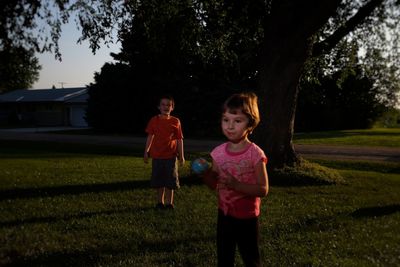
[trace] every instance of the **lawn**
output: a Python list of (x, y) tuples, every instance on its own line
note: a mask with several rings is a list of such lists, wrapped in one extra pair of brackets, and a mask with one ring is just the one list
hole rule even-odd
[[(155, 201), (155, 192), (148, 187), (150, 165), (143, 164), (140, 152), (102, 147), (40, 143), (0, 141), (0, 244), (0, 266), (216, 266), (215, 240), (216, 218), (216, 196), (195, 178), (190, 176), (187, 165), (181, 169), (181, 187), (176, 194), (176, 209), (172, 211), (158, 211), (153, 208)], [(318, 163), (338, 170), (347, 181), (343, 184), (324, 186), (272, 186), (269, 194), (263, 201), (261, 221), (261, 247), (264, 266), (400, 266), (400, 165), (393, 163), (344, 162), (318, 160)], [(239, 257), (237, 266), (242, 266)]]
[(323, 132), (299, 133), (294, 134), (294, 143), (301, 144), (318, 144), (341, 145), (368, 146), (396, 147), (400, 148), (400, 128), (373, 128), (375, 129), (355, 130), (329, 131)]

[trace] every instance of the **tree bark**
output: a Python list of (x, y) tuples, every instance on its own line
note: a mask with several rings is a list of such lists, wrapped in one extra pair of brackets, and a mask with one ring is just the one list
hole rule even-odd
[(299, 1), (295, 0), (277, 0), (272, 2), (271, 11), (266, 21), (264, 29), (265, 39), (260, 56), (260, 68), (258, 90), (258, 94), (260, 102), (261, 123), (255, 132), (255, 140), (264, 150), (269, 158), (269, 169), (280, 168), (286, 165), (293, 166), (299, 159), (294, 149), (292, 141), (294, 129), (294, 123), (299, 81), (306, 61), (311, 55), (314, 35), (328, 20), (334, 14), (341, 1), (337, 0), (322, 1), (318, 0)]

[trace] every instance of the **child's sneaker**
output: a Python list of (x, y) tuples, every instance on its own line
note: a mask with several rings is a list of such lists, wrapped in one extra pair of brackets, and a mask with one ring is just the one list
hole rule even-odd
[(172, 210), (174, 209), (174, 205), (172, 204), (167, 204), (166, 206), (165, 204), (165, 209)]
[(160, 210), (164, 209), (165, 207), (163, 203), (157, 203), (155, 207), (155, 209)]

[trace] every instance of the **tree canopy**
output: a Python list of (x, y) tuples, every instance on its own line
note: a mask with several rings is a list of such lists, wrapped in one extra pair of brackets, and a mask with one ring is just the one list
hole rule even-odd
[(4, 93), (8, 91), (19, 89), (25, 89), (30, 88), (33, 84), (39, 77), (39, 70), (42, 68), (39, 64), (38, 60), (34, 55), (34, 51), (29, 51), (22, 47), (7, 47), (9, 48), (0, 51), (0, 93)]

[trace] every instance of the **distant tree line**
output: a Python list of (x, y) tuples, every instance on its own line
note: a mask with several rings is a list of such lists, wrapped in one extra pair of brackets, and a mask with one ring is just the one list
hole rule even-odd
[[(231, 93), (243, 90), (255, 90), (250, 85), (242, 87), (216, 80), (188, 81), (184, 84), (179, 81), (154, 81), (151, 76), (145, 75), (135, 78), (136, 83), (132, 83), (134, 72), (129, 65), (119, 63), (117, 64), (105, 64), (100, 73), (95, 74), (95, 83), (89, 86), (90, 94), (88, 116), (90, 124), (101, 130), (139, 133), (143, 133), (147, 119), (157, 113), (158, 97), (164, 94), (170, 94), (175, 97), (177, 105), (174, 113), (182, 119), (185, 132), (190, 135), (199, 137), (203, 136), (212, 137), (219, 133), (219, 118), (220, 106), (226, 96)], [(385, 106), (378, 98), (379, 93), (374, 85), (374, 81), (364, 73), (361, 66), (357, 66), (343, 78), (345, 70), (339, 70), (334, 74), (321, 77), (316, 81), (302, 81), (300, 89), (296, 118), (295, 131), (311, 131), (370, 128), (390, 107)]]
[(380, 117), (386, 109), (384, 105), (377, 98), (376, 88), (373, 87), (373, 81), (362, 73), (361, 69), (357, 68), (350, 74), (339, 84), (338, 83), (342, 71), (338, 71), (335, 75), (323, 77), (319, 84), (311, 83), (305, 83), (301, 86), (297, 111), (295, 129), (297, 131), (316, 131), (327, 130), (350, 129), (360, 129), (371, 128)]

